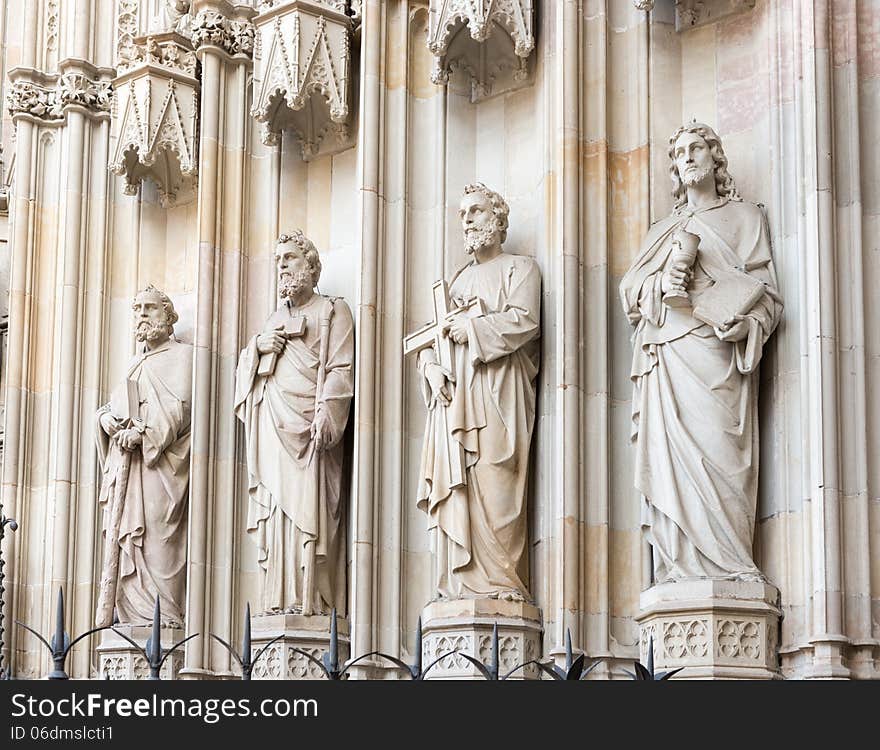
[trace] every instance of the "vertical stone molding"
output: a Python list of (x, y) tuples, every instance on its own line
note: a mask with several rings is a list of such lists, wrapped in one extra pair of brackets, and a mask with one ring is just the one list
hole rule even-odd
[(520, 87), (528, 79), (528, 59), (535, 46), (534, 29), (534, 12), (532, 0), (430, 0), (428, 46), (435, 59), (431, 80), (437, 84), (447, 84), (453, 70), (461, 68), (471, 81), (471, 99), (475, 102), (498, 93)]
[(774, 586), (761, 582), (720, 581), (707, 579), (660, 584), (642, 593), (640, 600), (640, 660), (646, 664), (649, 645), (653, 637), (654, 661), (657, 670), (685, 668), (675, 679), (782, 679), (778, 664), (779, 592)]
[(345, 3), (335, 0), (293, 0), (268, 8), (255, 18), (256, 34), (252, 116), (263, 126), (261, 138), (266, 145), (278, 144), (281, 131), (290, 129), (301, 145), (303, 158), (307, 160), (317, 155), (335, 153), (349, 147), (349, 131), (351, 71), (350, 41), (352, 21), (345, 13)]
[(173, 32), (137, 38), (127, 54), (120, 60), (114, 85), (116, 90), (112, 113), (110, 170), (125, 179), (124, 193), (134, 195), (143, 179), (151, 179), (158, 185), (161, 205), (167, 207), (175, 204), (180, 197), (191, 195), (197, 176), (197, 147), (199, 86), (196, 55), (187, 39)]

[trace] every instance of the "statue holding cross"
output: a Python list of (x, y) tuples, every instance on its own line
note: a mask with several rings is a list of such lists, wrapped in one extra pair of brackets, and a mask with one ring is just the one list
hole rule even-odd
[(429, 528), (434, 537), (434, 599), (471, 599), (498, 598), (516, 601), (529, 601), (528, 578), (526, 498), (529, 449), (535, 414), (535, 384), (539, 361), (541, 275), (533, 258), (502, 252), (507, 232), (509, 209), (502, 196), (479, 183), (465, 187), (460, 210), (466, 252), (474, 258), (453, 277), (451, 284), (438, 280), (433, 286), (434, 321), (404, 339), (404, 352), (417, 355), (428, 414), (422, 453), (418, 504), (429, 515)]

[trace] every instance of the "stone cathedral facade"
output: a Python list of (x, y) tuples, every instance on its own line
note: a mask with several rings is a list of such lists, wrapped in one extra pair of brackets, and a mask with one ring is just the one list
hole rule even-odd
[[(123, 549), (119, 577), (144, 564), (162, 602), (168, 643), (196, 633), (167, 668), (178, 679), (232, 678), (237, 664), (213, 635), (240, 644), (247, 603), (257, 645), (282, 636), (254, 677), (316, 677), (293, 647), (318, 655), (326, 647), (332, 603), (347, 656), (379, 651), (411, 664), (419, 647), (426, 663), (455, 650), (487, 658), (493, 623), (499, 624), (501, 669), (564, 657), (566, 640), (598, 664), (591, 678), (618, 679), (653, 645), (658, 665), (686, 668), (677, 677), (878, 678), (880, 669), (880, 301), (880, 0), (38, 0), (3, 0), (0, 243), (2, 299), (2, 513), (20, 525), (5, 535), (3, 660), (15, 677), (37, 678), (49, 671), (49, 655), (14, 619), (49, 634), (59, 587), (72, 637), (94, 627), (106, 571), (112, 502), (132, 495), (110, 486), (101, 441), (123, 424), (109, 416), (120, 383), (166, 384), (175, 433), (157, 448), (161, 461), (177, 445), (179, 462), (143, 483), (145, 503), (166, 492), (179, 515), (179, 564), (159, 583), (150, 556), (168, 554), (149, 513)], [(767, 314), (759, 366), (749, 368), (754, 456), (740, 467), (754, 478), (755, 511), (737, 512), (754, 572), (661, 582), (636, 476), (647, 470), (633, 440), (633, 326), (619, 298), (659, 222), (695, 208), (693, 193), (672, 194), (682, 125), (705, 122), (718, 137), (736, 190), (718, 190), (717, 205), (741, 201), (773, 262), (763, 288), (779, 305)], [(509, 343), (514, 333), (482, 332), (482, 292), (474, 291), (473, 319), (441, 332), (437, 310), (488, 279), (460, 271), (472, 258), (468, 212), (492, 209), (504, 255), (503, 308), (525, 311), (523, 383), (498, 402), (501, 422), (518, 438), (513, 468), (522, 493), (521, 527), (497, 538), (517, 552), (497, 566), (517, 582), (486, 594), (468, 577), (465, 595), (437, 596), (438, 556), (455, 572), (456, 522), (436, 512), (425, 435), (438, 421), (424, 399), (430, 367), (443, 370), (442, 337)], [(284, 376), (263, 358), (318, 350), (318, 388), (334, 382), (338, 409), (322, 428), (336, 453), (317, 474), (316, 507), (331, 505), (339, 545), (323, 550), (326, 517), (274, 524), (259, 483), (259, 403)], [(67, 663), (72, 678), (142, 676), (127, 644), (105, 630), (80, 642)], [(275, 323), (292, 297), (278, 287), (285, 263), (307, 265), (325, 308), (298, 329)], [(131, 412), (125, 451), (125, 483), (155, 470), (147, 449), (153, 425)], [(472, 504), (474, 475), (497, 444), (485, 436), (448, 460), (470, 479), (447, 483)], [(174, 312), (152, 360), (132, 328), (132, 303), (140, 316)], [(352, 670), (360, 679), (400, 679), (401, 669), (376, 657)], [(466, 677), (474, 671), (454, 655), (436, 666), (436, 677)], [(290, 580), (281, 580), (280, 544), (298, 544)], [(454, 381), (457, 390), (496, 355), (481, 354)], [(140, 612), (137, 586), (123, 605), (116, 587), (117, 613)], [(511, 303), (520, 271), (533, 301)], [(285, 607), (285, 587), (313, 586), (322, 595), (296, 594)], [(308, 421), (329, 407), (309, 393)], [(272, 586), (283, 593), (280, 606), (263, 605)], [(770, 260), (741, 259), (745, 276)], [(138, 616), (128, 615), (131, 638), (140, 638)], [(505, 494), (484, 490), (486, 508)], [(471, 562), (484, 551), (474, 537)], [(699, 465), (716, 465), (710, 448)]]

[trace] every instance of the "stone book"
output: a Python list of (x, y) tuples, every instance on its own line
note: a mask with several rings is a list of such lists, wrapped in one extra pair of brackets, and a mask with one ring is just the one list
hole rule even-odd
[(715, 283), (699, 296), (693, 308), (693, 317), (719, 329), (727, 328), (739, 316), (746, 315), (764, 294), (765, 286), (763, 282), (738, 270), (734, 270), (718, 278)]

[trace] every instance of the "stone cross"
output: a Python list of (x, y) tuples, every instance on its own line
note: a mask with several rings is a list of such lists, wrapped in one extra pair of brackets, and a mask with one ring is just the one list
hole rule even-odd
[[(486, 313), (482, 300), (475, 297), (456, 307), (451, 307), (447, 282), (441, 279), (433, 284), (432, 290), (434, 317), (432, 322), (404, 338), (403, 345), (405, 355), (416, 353), (428, 348), (435, 347), (439, 364), (449, 373), (455, 372), (452, 346), (454, 342), (447, 336), (446, 327), (449, 316), (462, 312), (472, 318)], [(453, 487), (464, 486), (466, 482), (464, 449), (460, 443), (455, 443), (457, 450), (453, 449), (449, 462)]]

